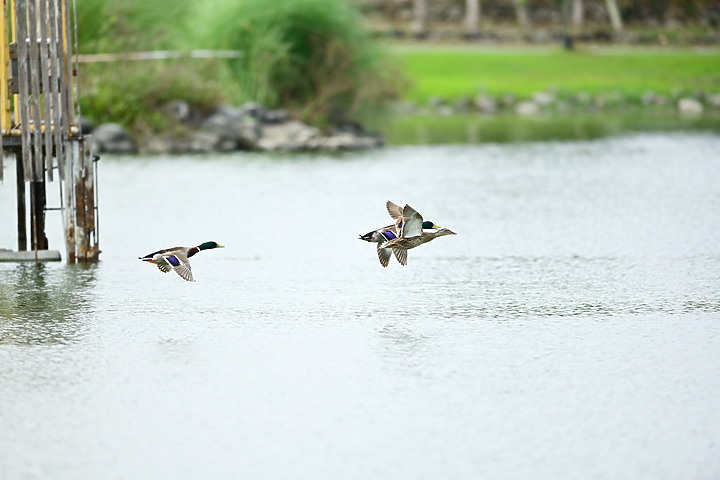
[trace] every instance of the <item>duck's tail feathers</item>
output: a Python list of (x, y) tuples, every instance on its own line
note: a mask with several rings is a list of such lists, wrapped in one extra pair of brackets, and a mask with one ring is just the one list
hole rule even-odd
[(369, 242), (376, 242), (376, 240), (374, 237), (375, 232), (373, 231), (359, 236), (359, 239)]

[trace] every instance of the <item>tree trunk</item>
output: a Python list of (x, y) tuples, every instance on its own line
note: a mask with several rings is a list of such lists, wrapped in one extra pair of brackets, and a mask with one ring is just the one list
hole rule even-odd
[(517, 20), (520, 27), (524, 29), (529, 27), (530, 23), (529, 18), (527, 7), (527, 0), (514, 0), (513, 2), (515, 9)]
[(571, 21), (573, 33), (577, 35), (582, 29), (584, 18), (584, 7), (583, 0), (572, 0), (571, 17)]
[(416, 36), (421, 37), (427, 35), (428, 8), (428, 4), (427, 0), (414, 0), (414, 11), (413, 32)]
[(623, 27), (622, 21), (619, 9), (617, 4), (617, 0), (606, 0), (606, 3), (610, 20), (614, 30), (618, 32), (622, 31)]
[(466, 36), (470, 38), (477, 37), (479, 33), (480, 9), (480, 0), (466, 0), (466, 11), (465, 20)]

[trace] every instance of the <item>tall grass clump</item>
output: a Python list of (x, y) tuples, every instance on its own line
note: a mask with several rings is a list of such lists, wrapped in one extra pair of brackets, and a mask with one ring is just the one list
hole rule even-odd
[(364, 109), (376, 107), (395, 94), (397, 78), (372, 40), (363, 28), (360, 15), (348, 0), (213, 0), (196, 3), (191, 11), (186, 39), (196, 48), (240, 50), (243, 57), (227, 63), (227, 81), (233, 99), (237, 102), (252, 100), (273, 108), (284, 107), (296, 111), (305, 119), (317, 124), (332, 122), (362, 115)]
[(178, 47), (178, 38), (182, 36), (181, 26), (187, 17), (192, 0), (174, 0), (170, 6), (165, 0), (125, 0), (121, 1), (107, 0), (82, 0), (77, 2), (78, 41), (80, 53), (102, 53), (138, 50), (173, 49)]

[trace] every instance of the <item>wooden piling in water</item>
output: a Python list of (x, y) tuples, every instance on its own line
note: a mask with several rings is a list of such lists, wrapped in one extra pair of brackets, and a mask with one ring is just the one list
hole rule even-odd
[[(1, 0), (0, 19), (0, 123), (2, 127), (0, 146), (3, 152), (15, 153), (16, 165), (18, 250), (23, 251), (30, 247), (33, 251), (48, 250), (48, 241), (45, 230), (45, 217), (48, 209), (46, 189), (49, 182), (57, 181), (61, 192), (61, 206), (51, 210), (60, 210), (63, 215), (68, 262), (96, 262), (99, 254), (95, 162), (87, 147), (88, 143), (77, 124), (72, 62), (73, 48), (72, 16), (67, 0)], [(0, 155), (0, 181), (2, 178), (2, 155)], [(27, 236), (28, 219), (30, 228), (30, 245)], [(29, 192), (29, 215), (26, 201)]]
[(18, 240), (18, 251), (26, 251), (27, 249), (26, 211), (26, 196), (24, 174), (24, 168), (20, 151), (16, 155), (16, 180), (17, 202), (17, 218)]

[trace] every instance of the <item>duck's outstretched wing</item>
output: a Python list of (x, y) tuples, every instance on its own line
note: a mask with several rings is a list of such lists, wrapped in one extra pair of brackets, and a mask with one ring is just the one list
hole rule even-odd
[(387, 248), (382, 248), (387, 242), (398, 238), (395, 228), (381, 232), (376, 233), (375, 241), (377, 242), (377, 254), (381, 264), (385, 267), (388, 266), (390, 257), (392, 256), (393, 252), (398, 260), (402, 263), (401, 259), (403, 256), (399, 249), (386, 247)]
[(405, 238), (410, 237), (418, 236), (422, 234), (422, 229), (423, 217), (414, 209), (408, 205), (403, 208), (401, 236)]
[(172, 268), (172, 267), (168, 262), (163, 259), (162, 261), (158, 261), (155, 263), (159, 269), (161, 271), (165, 273), (171, 272)]
[[(187, 260), (183, 255), (171, 255), (167, 256), (163, 256), (163, 260), (167, 263), (168, 272), (170, 267), (183, 279), (190, 282), (194, 282), (190, 264)], [(158, 262), (158, 266), (164, 271), (162, 267), (160, 267), (161, 263), (162, 262)]]
[(389, 263), (390, 258), (392, 254), (393, 249), (389, 248), (381, 248), (379, 244), (377, 250), (378, 259), (383, 267), (387, 267)]
[(403, 209), (398, 205), (390, 201), (387, 201), (386, 206), (388, 212), (391, 217), (394, 221), (394, 225), (397, 232), (401, 231), (403, 224)]
[(386, 201), (386, 207), (388, 212), (391, 217), (395, 220), (401, 219), (403, 215), (403, 208), (396, 204), (390, 201)]
[(396, 258), (400, 264), (404, 266), (407, 265), (407, 254), (408, 250), (404, 249), (396, 248), (391, 249), (394, 253)]
[(394, 254), (399, 263), (403, 266), (407, 264), (407, 250), (398, 248), (382, 248), (379, 243), (377, 250), (377, 254), (380, 262), (384, 268), (388, 266), (391, 255)]

